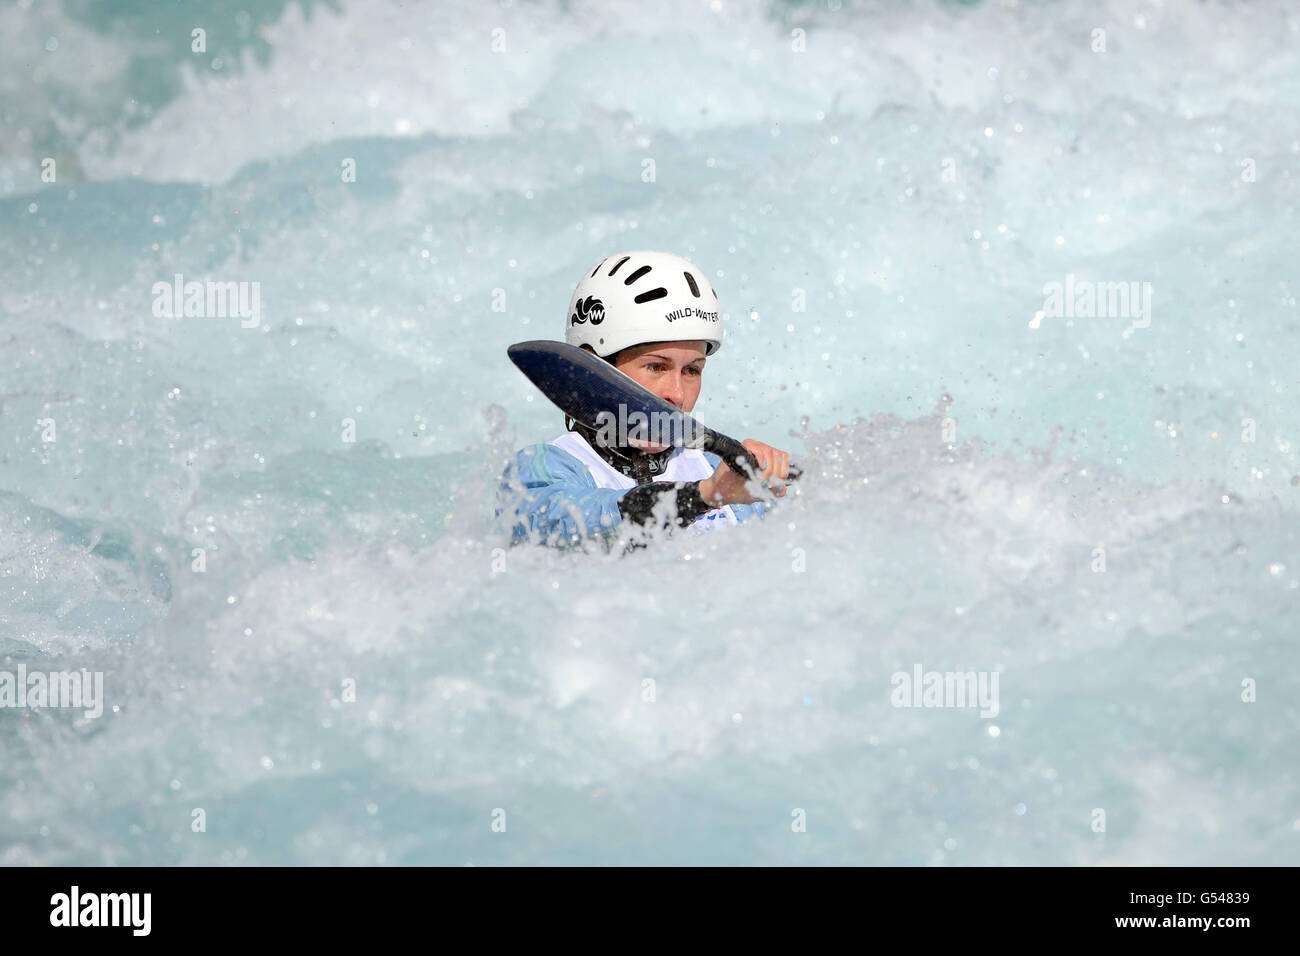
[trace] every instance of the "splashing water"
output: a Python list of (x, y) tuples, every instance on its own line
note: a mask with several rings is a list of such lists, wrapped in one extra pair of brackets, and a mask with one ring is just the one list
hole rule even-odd
[[(0, 10), (0, 421), (0, 671), (102, 671), (105, 711), (0, 707), (0, 861), (7, 864), (292, 863), (489, 863), (1294, 864), (1300, 861), (1295, 646), (1300, 574), (1296, 285), (1300, 19), (1286, 4), (752, 5), (674, 2), (652, 21), (634, 4), (414, 4), (356, 1), (137, 11), (134, 4), (17, 3)], [(510, 549), (491, 512), (497, 477), (513, 449), (561, 432), (561, 418), (504, 359), (511, 341), (559, 336), (572, 283), (600, 257), (621, 248), (671, 248), (707, 269), (723, 301), (727, 343), (709, 364), (697, 415), (717, 429), (791, 448), (808, 478), (765, 522), (627, 554)], [(258, 318), (158, 315), (156, 287), (182, 281), (258, 283)], [(908, 706), (897, 685), (915, 670), (997, 675), (997, 708)], [(1147, 314), (1051, 314), (1050, 287), (1106, 291), (1119, 283), (1150, 284)]]

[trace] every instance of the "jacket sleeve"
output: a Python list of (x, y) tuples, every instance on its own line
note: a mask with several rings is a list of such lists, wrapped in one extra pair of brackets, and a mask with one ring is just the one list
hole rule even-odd
[(521, 450), (503, 474), (502, 491), (506, 496), (498, 515), (513, 503), (512, 543), (531, 541), (552, 545), (577, 545), (587, 538), (604, 536), (622, 521), (619, 502), (625, 490), (599, 488), (586, 468), (578, 459), (561, 449), (549, 444), (537, 444)]

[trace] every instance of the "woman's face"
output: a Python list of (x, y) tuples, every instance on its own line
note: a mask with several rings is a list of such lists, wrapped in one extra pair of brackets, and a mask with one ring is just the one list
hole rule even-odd
[[(619, 353), (615, 364), (618, 369), (660, 397), (686, 412), (692, 410), (699, 396), (706, 359), (706, 344), (702, 341), (655, 343), (631, 347)], [(634, 440), (630, 444), (649, 452), (658, 452), (667, 449), (667, 445)]]
[(706, 345), (701, 341), (655, 343), (631, 347), (619, 353), (616, 364), (617, 368), (660, 397), (686, 412), (692, 410), (699, 396), (706, 359)]

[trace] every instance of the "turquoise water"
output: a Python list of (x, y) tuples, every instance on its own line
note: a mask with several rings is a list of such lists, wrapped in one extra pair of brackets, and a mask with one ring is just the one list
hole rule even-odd
[[(103, 670), (106, 714), (0, 708), (0, 863), (505, 863), (1294, 864), (1300, 861), (1300, 684), (1294, 671), (1300, 602), (1299, 256), (1300, 16), (1285, 3), (669, 4), (653, 19), (636, 3), (387, 3), (84, 5), (37, 0), (0, 7), (0, 670)], [(626, 248), (668, 248), (699, 262), (718, 287), (728, 332), (695, 411), (713, 428), (791, 448), (810, 476), (765, 523), (615, 557), (509, 550), (491, 515), (495, 476), (515, 448), (559, 433), (562, 420), (504, 358), (514, 340), (559, 337), (572, 284), (603, 255)], [(999, 673), (1000, 713), (891, 707), (891, 674), (925, 670)], [(259, 283), (259, 319), (156, 316), (154, 283), (186, 280)], [(1149, 282), (1149, 316), (1042, 317), (1047, 284)]]

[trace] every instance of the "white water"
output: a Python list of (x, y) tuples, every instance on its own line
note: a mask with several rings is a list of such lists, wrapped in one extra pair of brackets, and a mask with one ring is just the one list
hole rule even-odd
[[(753, 6), (677, 3), (652, 21), (637, 4), (397, 4), (265, 5), (259, 21), (131, 13), (89, 21), (73, 5), (36, 1), (0, 11), (0, 669), (102, 669), (109, 712), (96, 721), (65, 711), (0, 709), (0, 861), (8, 863), (1296, 863), (1300, 858), (1295, 632), (1300, 591), (1296, 285), (1300, 19), (1282, 3)], [(677, 250), (712, 274), (729, 335), (707, 373), (698, 415), (714, 428), (791, 447), (812, 474), (765, 523), (618, 557), (510, 550), (490, 515), (496, 475), (514, 448), (558, 433), (561, 419), (504, 359), (509, 342), (559, 335), (572, 283), (603, 254), (633, 247)], [(262, 320), (155, 318), (151, 287), (176, 275), (261, 283)], [(1064, 276), (1153, 284), (1150, 328), (1120, 318), (1030, 319)], [(891, 707), (891, 675), (926, 670), (1000, 672), (1000, 713)], [(208, 54), (189, 52), (192, 27), (208, 29)], [(58, 181), (40, 181), (43, 157), (57, 159)]]

